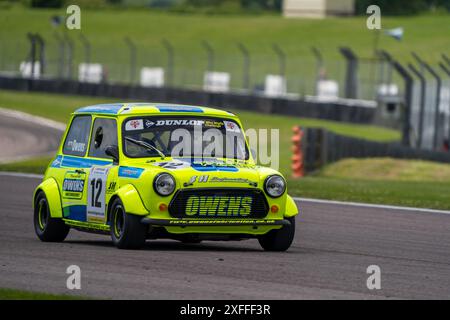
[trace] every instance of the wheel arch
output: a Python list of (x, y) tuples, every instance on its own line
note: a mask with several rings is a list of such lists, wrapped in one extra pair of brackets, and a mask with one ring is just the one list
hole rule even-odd
[(41, 183), (35, 190), (33, 197), (33, 210), (35, 207), (36, 198), (39, 192), (43, 192), (47, 200), (49, 206), (50, 212), (50, 216), (53, 218), (63, 218), (63, 213), (60, 192), (59, 187), (57, 181), (53, 178), (48, 178)]
[(296, 216), (299, 212), (298, 208), (295, 202), (291, 196), (287, 195), (286, 200), (286, 207), (285, 211), (284, 216), (285, 217), (287, 218)]
[(130, 184), (126, 184), (128, 185), (121, 186), (111, 197), (108, 202), (107, 211), (107, 221), (109, 222), (111, 214), (111, 205), (116, 199), (120, 199), (123, 205), (125, 210), (127, 213), (141, 216), (145, 216), (149, 214), (149, 211), (146, 209), (138, 192), (134, 186)]

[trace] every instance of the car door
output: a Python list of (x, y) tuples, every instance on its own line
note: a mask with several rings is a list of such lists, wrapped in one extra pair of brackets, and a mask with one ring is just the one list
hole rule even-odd
[(86, 158), (87, 154), (92, 123), (92, 117), (89, 115), (80, 115), (73, 118), (62, 148), (62, 154), (57, 157), (51, 165), (52, 172), (57, 181), (60, 186), (61, 194), (61, 200), (63, 212), (63, 217), (66, 219), (83, 222), (86, 221), (86, 183), (87, 175), (86, 171), (90, 166)]
[(115, 118), (109, 117), (96, 117), (93, 122), (87, 160), (92, 164), (87, 175), (86, 222), (95, 223), (106, 223), (106, 215), (108, 195), (115, 191), (116, 185), (117, 167), (113, 162), (110, 156), (106, 154), (106, 148), (112, 146), (118, 148), (117, 127), (117, 122)]

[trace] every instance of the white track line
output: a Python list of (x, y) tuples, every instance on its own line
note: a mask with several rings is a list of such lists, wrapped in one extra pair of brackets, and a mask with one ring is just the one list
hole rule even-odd
[(8, 109), (0, 107), (0, 115), (8, 116), (11, 117), (43, 126), (49, 127), (60, 131), (64, 131), (66, 127), (67, 126), (63, 123), (52, 120), (46, 118), (33, 115), (23, 112), (15, 110)]
[(301, 202), (306, 202), (324, 204), (343, 205), (347, 206), (360, 207), (370, 208), (385, 209), (393, 210), (408, 211), (412, 211), (426, 213), (434, 213), (450, 215), (450, 211), (442, 210), (431, 209), (411, 207), (407, 207), (388, 205), (382, 205), (365, 203), (349, 202), (329, 200), (315, 199), (308, 198), (294, 197), (293, 200)]
[[(314, 199), (309, 198), (293, 197), (294, 201), (304, 202), (339, 205), (358, 207), (373, 208), (394, 210), (405, 211), (443, 214), (450, 215), (450, 211), (440, 210), (421, 208), (410, 207), (406, 207), (387, 205), (381, 205), (365, 203), (347, 202), (330, 200)], [(44, 175), (35, 174), (31, 174), (15, 172), (4, 172), (0, 171), (0, 176), (6, 176), (26, 178), (35, 179), (42, 179)]]
[(18, 172), (14, 172), (0, 171), (0, 176), (5, 176), (18, 177), (34, 179), (43, 179), (44, 176), (39, 174), (22, 173)]

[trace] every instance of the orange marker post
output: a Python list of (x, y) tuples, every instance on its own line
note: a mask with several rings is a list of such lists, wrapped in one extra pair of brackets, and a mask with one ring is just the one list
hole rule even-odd
[(304, 176), (303, 156), (302, 145), (302, 140), (304, 133), (300, 126), (295, 126), (292, 128), (293, 134), (291, 140), (293, 144), (292, 148), (293, 154), (291, 158), (292, 162), (292, 174), (293, 178), (300, 178)]

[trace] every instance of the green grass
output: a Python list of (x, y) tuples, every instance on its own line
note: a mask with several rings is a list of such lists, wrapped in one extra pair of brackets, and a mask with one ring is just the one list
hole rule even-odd
[(346, 179), (369, 180), (400, 181), (439, 182), (450, 183), (450, 165), (446, 164), (419, 160), (403, 160), (387, 158), (353, 159), (345, 159), (327, 166), (319, 173), (319, 177), (329, 178)]
[(347, 179), (337, 178), (315, 177), (306, 177), (298, 180), (289, 180), (288, 185), (290, 194), (305, 197), (320, 199), (359, 202), (392, 205), (407, 206), (437, 209), (450, 210), (450, 182), (414, 181), (386, 181)]
[(323, 199), (395, 205), (428, 208), (450, 210), (450, 165), (416, 160), (402, 160), (387, 158), (373, 158), (369, 159), (345, 159), (326, 166), (314, 176), (310, 176), (299, 179), (289, 179), (289, 193), (303, 197)]
[(38, 174), (43, 174), (51, 161), (51, 157), (41, 157), (37, 158), (29, 159), (12, 163), (0, 164), (0, 171), (18, 172), (22, 172)]
[[(262, 83), (266, 74), (278, 73), (278, 64), (271, 45), (276, 42), (287, 54), (287, 71), (289, 91), (312, 94), (316, 65), (310, 49), (314, 45), (322, 50), (330, 78), (342, 81), (346, 69), (337, 48), (341, 46), (350, 46), (362, 57), (371, 57), (375, 32), (367, 29), (365, 16), (348, 18), (308, 19), (286, 19), (276, 15), (215, 15), (179, 14), (146, 10), (90, 10), (82, 8), (82, 18), (81, 31), (73, 30), (67, 33), (75, 42), (75, 65), (83, 60), (83, 48), (78, 36), (82, 32), (92, 43), (92, 61), (105, 63), (112, 81), (129, 81), (129, 51), (124, 44), (124, 37), (129, 36), (138, 46), (138, 66), (167, 66), (166, 54), (161, 42), (162, 38), (170, 39), (175, 49), (176, 84), (200, 85), (207, 62), (205, 50), (201, 46), (201, 40), (208, 40), (216, 51), (216, 71), (231, 71), (233, 87), (242, 87), (242, 56), (237, 47), (236, 42), (244, 42), (251, 52), (251, 80), (253, 85)], [(53, 35), (55, 30), (50, 24), (50, 17), (56, 14), (65, 15), (64, 10), (34, 10), (16, 7), (0, 10), (0, 68), (15, 71), (28, 52), (27, 32), (38, 32), (47, 40), (48, 71), (55, 74), (57, 67), (57, 45)], [(449, 15), (435, 14), (413, 17), (383, 17), (382, 23), (384, 29), (402, 26), (405, 30), (404, 40), (400, 43), (382, 34), (379, 47), (386, 49), (402, 61), (411, 61), (411, 51), (415, 51), (428, 61), (434, 63), (441, 59), (440, 54), (448, 51), (448, 32), (443, 26), (448, 25)], [(365, 75), (370, 71), (363, 61), (359, 67)]]
[(20, 92), (16, 91), (0, 90), (0, 107), (9, 108), (48, 118), (65, 123), (69, 120), (71, 112), (80, 107), (95, 104), (112, 102), (115, 101), (110, 98), (101, 98), (56, 94), (34, 93)]
[[(279, 142), (280, 162), (280, 170), (287, 175), (290, 171), (291, 144), (292, 128), (295, 125), (300, 125), (306, 127), (322, 127), (334, 132), (345, 135), (375, 141), (394, 141), (400, 139), (400, 133), (394, 130), (368, 125), (358, 125), (346, 123), (314, 119), (301, 118), (282, 116), (263, 114), (238, 110), (232, 110), (239, 116), (243, 123), (245, 128), (264, 129), (279, 129), (280, 138)], [(53, 119), (66, 123), (71, 112), (78, 107), (92, 104), (114, 102), (109, 98), (99, 98), (51, 94), (37, 93), (29, 93), (0, 90), (0, 107), (12, 108), (22, 111)]]
[(87, 299), (82, 297), (63, 294), (52, 294), (37, 292), (21, 290), (11, 289), (0, 288), (0, 300), (82, 300)]

